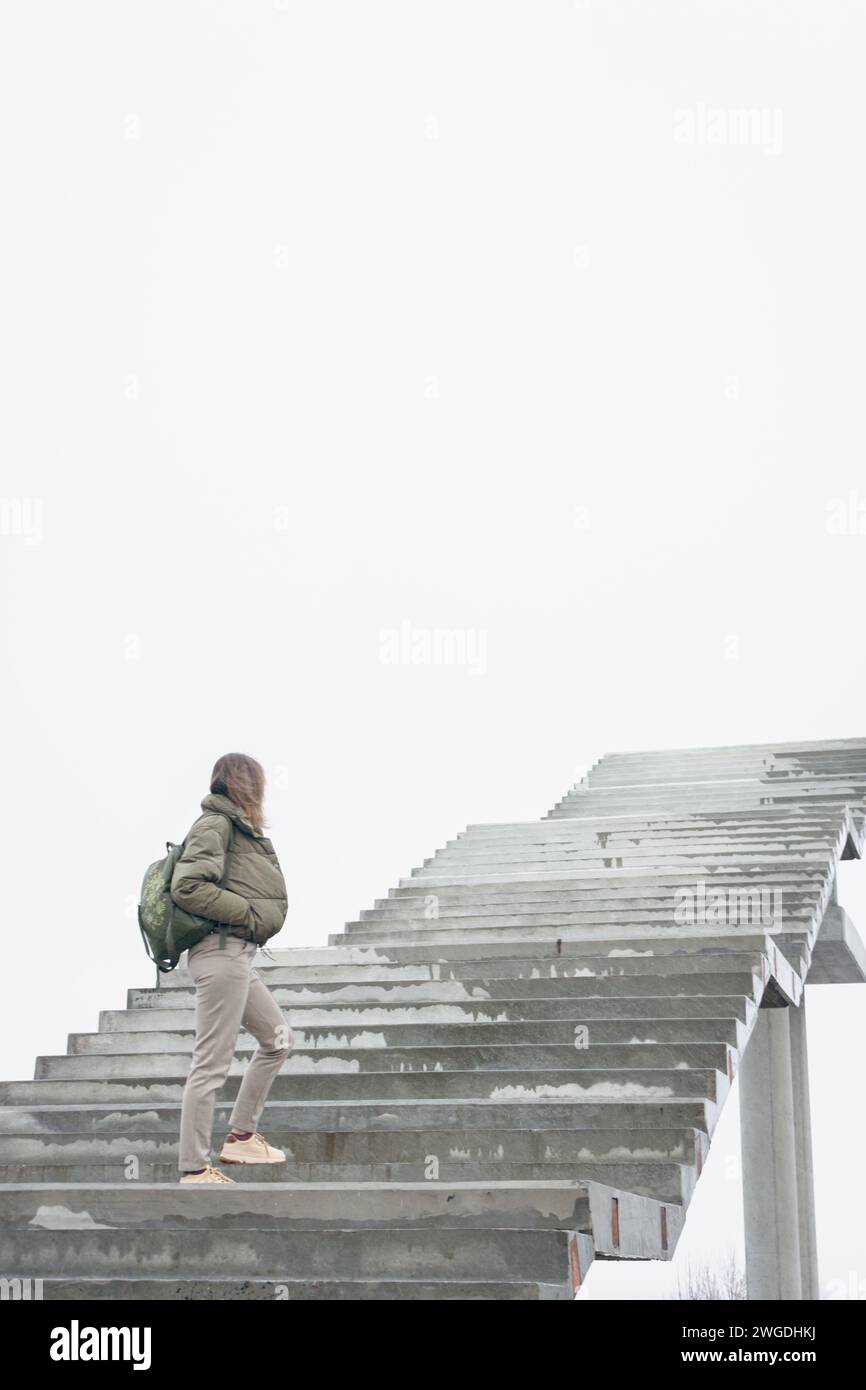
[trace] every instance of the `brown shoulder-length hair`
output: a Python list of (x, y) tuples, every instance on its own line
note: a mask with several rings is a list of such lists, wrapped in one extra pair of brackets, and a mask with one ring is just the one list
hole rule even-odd
[(212, 771), (210, 786), (211, 793), (227, 796), (249, 819), (257, 833), (261, 834), (265, 825), (263, 810), (265, 786), (265, 773), (259, 762), (250, 756), (239, 753), (228, 753), (218, 759)]

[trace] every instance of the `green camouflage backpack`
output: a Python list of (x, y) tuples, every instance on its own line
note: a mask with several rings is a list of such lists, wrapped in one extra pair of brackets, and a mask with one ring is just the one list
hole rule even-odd
[(170, 894), (171, 882), (175, 867), (185, 846), (166, 842), (167, 855), (149, 866), (144, 876), (138, 910), (138, 921), (147, 954), (161, 973), (167, 973), (177, 967), (183, 952), (201, 940), (215, 924), (208, 919), (188, 913), (174, 903)]

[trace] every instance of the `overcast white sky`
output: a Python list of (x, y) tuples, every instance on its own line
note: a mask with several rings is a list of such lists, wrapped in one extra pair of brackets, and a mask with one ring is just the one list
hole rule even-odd
[[(64, 1052), (68, 1031), (96, 1029), (99, 1008), (123, 1006), (127, 987), (151, 983), (133, 914), (143, 868), (190, 825), (217, 754), (239, 748), (260, 757), (271, 777), (270, 826), (290, 884), (291, 910), (280, 944), (319, 944), (468, 822), (538, 818), (607, 750), (863, 735), (864, 656), (859, 605), (866, 544), (862, 379), (864, 362), (863, 7), (838, 0), (520, 0), (310, 0), (45, 2), (5, 8), (0, 44), (3, 145), (2, 336), (3, 849), (7, 967), (0, 978), (3, 1076), (31, 1077), (36, 1054)], [(862, 985), (809, 992), (822, 1280), (866, 1280), (866, 1216), (853, 1200), (862, 1182), (864, 1095), (851, 1070), (866, 1041)], [(737, 1233), (739, 1183), (722, 1150), (737, 1150), (732, 1104), (682, 1245), (706, 1258)], [(405, 632), (458, 632), (463, 663), (405, 661)], [(609, 1265), (592, 1276), (608, 1298), (643, 1289), (640, 1273)], [(866, 866), (851, 865), (845, 901), (866, 921)]]

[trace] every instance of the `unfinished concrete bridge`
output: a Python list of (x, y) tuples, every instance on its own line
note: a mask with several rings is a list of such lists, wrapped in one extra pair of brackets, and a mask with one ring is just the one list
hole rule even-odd
[[(0, 1086), (0, 1273), (24, 1297), (38, 1278), (44, 1298), (319, 1299), (572, 1299), (593, 1259), (670, 1259), (732, 1080), (739, 1073), (749, 1297), (809, 1299), (818, 1297), (803, 985), (866, 980), (863, 950), (835, 894), (838, 861), (863, 854), (866, 740), (607, 755), (542, 821), (470, 826), (322, 949), (279, 949), (256, 965), (294, 1025), (297, 1046), (275, 1082), (261, 1128), (290, 1156), (284, 1169), (232, 1169), (237, 1187), (179, 1188), (176, 1177), (179, 1106), (193, 1042), (193, 988), (182, 968), (156, 988), (131, 989), (127, 1009), (102, 1012), (97, 1033), (71, 1035), (67, 1055), (39, 1057), (33, 1079)], [(253, 1043), (243, 1036), (216, 1115), (219, 1136)]]

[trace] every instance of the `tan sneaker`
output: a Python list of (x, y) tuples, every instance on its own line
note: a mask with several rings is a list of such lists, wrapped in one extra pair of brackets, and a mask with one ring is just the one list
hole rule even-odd
[(188, 1173), (180, 1175), (179, 1182), (185, 1184), (234, 1184), (234, 1180), (225, 1175), (215, 1167), (209, 1166), (200, 1173)]
[(234, 1139), (227, 1139), (219, 1156), (219, 1161), (228, 1164), (277, 1164), (286, 1162), (285, 1152), (269, 1145), (261, 1134), (255, 1133), (248, 1140)]

